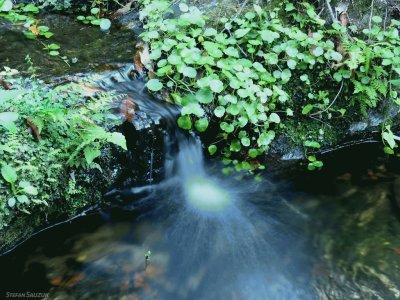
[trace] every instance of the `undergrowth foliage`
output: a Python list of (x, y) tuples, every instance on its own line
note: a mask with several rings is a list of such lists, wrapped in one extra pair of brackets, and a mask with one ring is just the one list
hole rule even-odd
[[(222, 156), (227, 164), (233, 163), (236, 168), (252, 170), (263, 166), (259, 159), (261, 155), (269, 151), (272, 141), (280, 134), (284, 134), (290, 122), (296, 118), (323, 125), (333, 119), (351, 119), (360, 118), (384, 100), (400, 106), (400, 99), (396, 90), (400, 85), (400, 41), (398, 29), (400, 22), (393, 20), (391, 25), (384, 30), (380, 16), (372, 18), (373, 26), (360, 32), (356, 27), (338, 23), (327, 25), (316, 13), (309, 3), (284, 1), (273, 10), (266, 11), (256, 4), (241, 16), (230, 19), (224, 18), (211, 25), (207, 18), (198, 8), (182, 3), (178, 5), (166, 0), (143, 0), (140, 15), (146, 31), (140, 36), (150, 46), (156, 77), (148, 81), (147, 86), (150, 91), (157, 92), (163, 89), (167, 91), (174, 102), (182, 106), (182, 114), (177, 123), (183, 129), (204, 132), (211, 128), (219, 127), (209, 148), (210, 154)], [(322, 162), (317, 160), (313, 154), (323, 143), (323, 137), (318, 139), (318, 134), (312, 132), (302, 140), (311, 170), (322, 167)], [(396, 137), (390, 129), (390, 119), (383, 126), (384, 133), (385, 152), (394, 153)]]
[[(34, 80), (33, 82), (23, 82), (22, 85), (29, 85), (29, 89), (0, 90), (0, 229), (8, 223), (17, 212), (29, 213), (37, 206), (48, 206), (53, 204), (48, 202), (62, 191), (63, 200), (79, 192), (81, 182), (77, 182), (78, 171), (90, 168), (102, 170), (96, 159), (102, 154), (102, 150), (109, 144), (114, 144), (126, 149), (126, 142), (124, 137), (121, 133), (109, 132), (108, 128), (117, 121), (108, 112), (108, 104), (112, 98), (112, 94), (104, 93), (94, 97), (86, 97), (79, 84), (71, 84), (51, 89), (44, 87), (42, 82)], [(70, 187), (64, 191), (66, 185)]]

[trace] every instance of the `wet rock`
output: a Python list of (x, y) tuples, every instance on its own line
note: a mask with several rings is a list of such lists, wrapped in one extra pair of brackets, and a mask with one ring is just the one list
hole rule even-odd
[(302, 148), (298, 147), (291, 149), (291, 151), (282, 155), (281, 159), (285, 161), (286, 160), (300, 160), (305, 158), (304, 154), (304, 150)]
[(368, 123), (366, 122), (358, 122), (351, 124), (349, 128), (349, 132), (352, 133), (361, 132), (365, 130), (368, 126)]
[(135, 33), (139, 34), (143, 31), (142, 27), (142, 23), (139, 19), (139, 13), (138, 9), (133, 9), (127, 13), (116, 17), (115, 20), (119, 25), (120, 26), (126, 29), (131, 30)]
[[(326, 19), (331, 19), (327, 7), (326, 2), (331, 2), (332, 11), (337, 18), (342, 11), (347, 11), (351, 23), (363, 28), (368, 27), (370, 17), (371, 13), (371, 9), (373, 9), (373, 15), (377, 15), (382, 16), (388, 20), (391, 16), (395, 16), (398, 12), (399, 7), (397, 0), (377, 0), (373, 1), (369, 0), (335, 0), (331, 1), (321, 1), (324, 2), (325, 13), (323, 14)], [(373, 7), (371, 6), (373, 3)]]

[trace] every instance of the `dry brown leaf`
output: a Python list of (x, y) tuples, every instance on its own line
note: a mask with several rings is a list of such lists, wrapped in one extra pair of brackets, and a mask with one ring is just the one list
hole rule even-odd
[(75, 285), (80, 281), (85, 278), (85, 274), (83, 273), (77, 273), (64, 283), (63, 286), (67, 287), (71, 287)]
[(140, 42), (136, 45), (137, 51), (137, 52), (134, 58), (135, 65), (137, 66), (136, 70), (140, 73), (142, 73), (143, 69), (145, 68), (150, 71), (153, 72), (153, 68), (152, 61), (150, 57), (150, 51), (148, 43)]
[(55, 277), (50, 280), (50, 284), (54, 286), (60, 286), (62, 283), (62, 278), (60, 277)]
[(98, 87), (85, 84), (79, 84), (80, 92), (81, 92), (83, 96), (89, 97), (93, 97), (94, 96), (98, 93), (104, 91)]
[(0, 84), (3, 88), (7, 90), (11, 90), (11, 88), (9, 84), (4, 81), (0, 79)]
[(138, 52), (137, 52), (134, 57), (134, 61), (135, 67), (136, 70), (139, 74), (143, 72), (144, 66), (141, 61), (140, 53)]
[(347, 12), (342, 12), (339, 17), (340, 23), (341, 25), (346, 26), (349, 24), (349, 21)]
[(116, 11), (112, 14), (112, 18), (115, 18), (119, 16), (127, 14), (130, 10), (132, 5), (135, 1), (132, 1), (128, 3), (124, 6)]
[(26, 118), (26, 121), (29, 127), (30, 127), (31, 133), (37, 141), (40, 141), (41, 139), (40, 132), (37, 126), (28, 118)]
[(38, 35), (40, 32), (40, 31), (37, 27), (36, 25), (31, 25), (29, 28), (29, 29), (34, 35)]
[(124, 120), (125, 121), (130, 122), (132, 121), (134, 117), (135, 111), (136, 106), (131, 97), (126, 97), (126, 99), (121, 102), (120, 109), (120, 114), (123, 116)]

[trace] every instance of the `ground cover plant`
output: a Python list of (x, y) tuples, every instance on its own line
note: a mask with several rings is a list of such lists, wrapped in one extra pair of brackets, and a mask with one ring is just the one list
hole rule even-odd
[[(147, 86), (152, 92), (169, 91), (171, 100), (182, 107), (182, 115), (178, 120), (178, 125), (185, 130), (195, 130), (200, 133), (210, 131), (214, 138), (208, 147), (210, 154), (222, 156), (227, 164), (233, 164), (238, 169), (252, 170), (259, 167), (263, 168), (262, 155), (268, 152), (272, 141), (278, 136), (287, 135), (295, 142), (303, 144), (309, 163), (308, 168), (312, 170), (322, 167), (323, 163), (313, 155), (334, 133), (333, 124), (345, 124), (361, 118), (383, 103), (399, 106), (400, 42), (398, 28), (400, 23), (394, 20), (384, 29), (382, 17), (372, 17), (370, 28), (361, 29), (349, 24), (346, 14), (342, 15), (340, 21), (329, 24), (318, 16), (313, 6), (305, 2), (284, 1), (268, 12), (256, 4), (241, 15), (212, 22), (197, 8), (183, 3), (175, 4), (166, 0), (143, 0), (140, 16), (146, 30), (140, 37), (150, 45), (150, 56), (156, 77), (148, 81)], [(382, 128), (382, 138), (386, 152), (393, 154), (396, 148), (396, 137), (391, 130), (393, 120), (387, 119)], [(302, 126), (304, 134), (297, 135)]]
[(109, 104), (113, 97), (110, 93), (101, 93), (95, 96), (88, 97), (82, 85), (74, 83), (53, 88), (46, 87), (42, 81), (35, 79), (18, 79), (10, 81), (18, 88), (7, 90), (0, 88), (0, 230), (15, 216), (21, 213), (29, 214), (34, 210), (40, 209), (45, 210), (59, 197), (74, 206), (74, 200), (76, 205), (83, 206), (86, 202), (79, 203), (80, 199), (76, 194), (85, 192), (85, 177), (78, 175), (88, 169), (96, 169), (101, 172), (101, 167), (97, 161), (108, 144), (114, 144), (126, 150), (126, 142), (124, 136), (120, 133), (108, 131), (116, 123), (117, 119), (108, 113)]

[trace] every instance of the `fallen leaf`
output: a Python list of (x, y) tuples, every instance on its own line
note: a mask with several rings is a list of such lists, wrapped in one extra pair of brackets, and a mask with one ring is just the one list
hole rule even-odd
[(136, 70), (139, 74), (143, 72), (144, 66), (141, 61), (140, 53), (138, 52), (137, 52), (134, 57), (134, 62), (135, 68)]
[(37, 141), (40, 141), (41, 140), (40, 131), (38, 127), (28, 118), (26, 118), (26, 121), (31, 130), (31, 133)]
[(50, 280), (50, 284), (54, 286), (60, 286), (62, 283), (62, 277), (55, 277)]
[(78, 273), (73, 276), (62, 285), (66, 287), (71, 287), (75, 285), (80, 281), (85, 278), (85, 274), (83, 273)]
[(347, 26), (349, 22), (348, 16), (347, 12), (342, 12), (339, 17), (340, 23), (343, 26)]
[(152, 61), (150, 57), (150, 53), (149, 46), (147, 43), (140, 42), (136, 45), (137, 51), (137, 52), (134, 58), (135, 65), (137, 66), (136, 70), (140, 73), (142, 73), (144, 68), (152, 72), (154, 71), (153, 68)]
[(85, 84), (79, 84), (80, 91), (82, 95), (88, 97), (92, 97), (96, 95), (98, 93), (104, 91), (98, 87)]
[(115, 18), (119, 16), (127, 14), (131, 9), (131, 7), (134, 2), (135, 1), (132, 1), (128, 3), (124, 6), (116, 11), (112, 14), (112, 18)]
[(127, 98), (121, 102), (120, 107), (120, 113), (124, 119), (124, 121), (130, 122), (133, 120), (135, 112), (136, 105), (135, 104), (133, 101), (133, 98), (129, 97), (125, 97)]
[(37, 27), (36, 25), (31, 25), (29, 28), (29, 29), (34, 35), (38, 35), (40, 32), (40, 31)]
[(393, 248), (393, 250), (395, 253), (400, 255), (400, 247), (395, 247), (397, 248)]
[(0, 84), (3, 88), (7, 90), (11, 90), (11, 88), (8, 83), (7, 83), (4, 81), (0, 79)]

